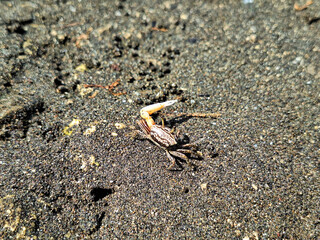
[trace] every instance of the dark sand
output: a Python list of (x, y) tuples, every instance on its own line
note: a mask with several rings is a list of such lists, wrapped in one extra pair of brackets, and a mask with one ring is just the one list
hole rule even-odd
[[(248, 5), (239, 0), (227, 1), (152, 1), (53, 1), (34, 0), (30, 1), (0, 1), (0, 8), (0, 206), (0, 239), (261, 239), (318, 239), (320, 232), (319, 130), (320, 36), (320, 1), (316, 1), (303, 11), (295, 11), (293, 1), (271, 1), (254, 0)], [(139, 117), (139, 109), (147, 104), (179, 98), (178, 103), (162, 111), (156, 118), (159, 123), (165, 117), (167, 126), (181, 129), (191, 141), (197, 143), (206, 158), (191, 160), (197, 167), (193, 171), (181, 160), (182, 171), (170, 171), (166, 169), (170, 164), (164, 152), (148, 141), (133, 140), (130, 136)], [(219, 118), (178, 116), (182, 113), (221, 113)], [(307, 1), (297, 1), (300, 6)], [(90, 88), (84, 84), (97, 85)]]

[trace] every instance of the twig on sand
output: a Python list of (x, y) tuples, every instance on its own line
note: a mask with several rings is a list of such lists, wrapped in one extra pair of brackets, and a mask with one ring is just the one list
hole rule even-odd
[(193, 117), (210, 118), (217, 118), (221, 116), (221, 114), (219, 113), (180, 113), (178, 114), (169, 114), (169, 116), (182, 117), (180, 116)]
[(313, 4), (313, 1), (309, 0), (311, 1), (306, 2), (304, 5), (300, 6), (296, 3), (294, 5), (294, 9), (297, 11), (301, 11), (306, 9), (306, 7), (307, 9), (309, 5)]
[(95, 84), (84, 84), (85, 89), (86, 88), (93, 87), (99, 88), (108, 89), (111, 94), (115, 96), (118, 96), (126, 94), (126, 92), (119, 92), (117, 93), (113, 92), (113, 90), (116, 86), (120, 84), (120, 79), (117, 79), (116, 81), (111, 84), (106, 86)]

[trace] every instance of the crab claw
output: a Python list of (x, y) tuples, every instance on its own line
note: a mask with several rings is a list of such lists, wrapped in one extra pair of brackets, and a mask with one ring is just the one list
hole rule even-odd
[(160, 110), (165, 107), (172, 105), (177, 102), (179, 101), (177, 100), (170, 100), (165, 102), (153, 104), (145, 107), (140, 110), (140, 116), (147, 121), (148, 126), (151, 126), (155, 124), (153, 120), (150, 116), (151, 114)]
[(141, 117), (143, 113), (146, 112), (150, 115), (155, 112), (160, 110), (165, 107), (172, 105), (178, 101), (176, 100), (171, 100), (169, 101), (168, 101), (160, 103), (153, 104), (145, 107), (141, 109), (140, 114), (141, 112)]

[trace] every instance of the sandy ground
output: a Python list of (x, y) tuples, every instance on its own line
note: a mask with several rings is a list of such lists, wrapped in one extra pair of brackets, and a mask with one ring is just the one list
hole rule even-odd
[[(0, 239), (256, 239), (319, 239), (320, 229), (319, 133), (320, 39), (320, 1), (315, 1), (303, 10), (304, 1), (242, 1), (238, 0), (184, 1), (52, 1), (35, 0), (31, 1), (0, 1), (0, 12)], [(170, 162), (163, 151), (147, 141), (132, 138), (141, 107), (170, 99), (179, 99), (178, 103), (165, 109), (154, 117), (159, 124), (164, 118), (166, 126), (181, 130), (185, 135), (185, 142), (195, 142), (205, 157), (190, 159), (195, 167), (191, 168), (183, 161), (179, 161), (181, 169), (167, 171)], [(196, 117), (193, 113), (218, 113), (219, 117)]]

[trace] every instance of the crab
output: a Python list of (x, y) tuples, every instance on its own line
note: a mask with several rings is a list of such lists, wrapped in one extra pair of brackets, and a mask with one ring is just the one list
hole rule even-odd
[(202, 154), (196, 150), (196, 145), (188, 143), (183, 144), (179, 139), (179, 131), (175, 136), (172, 134), (173, 130), (164, 126), (163, 120), (161, 125), (156, 124), (150, 115), (160, 110), (165, 107), (169, 106), (177, 102), (177, 100), (172, 100), (164, 102), (153, 104), (145, 107), (140, 110), (140, 115), (142, 119), (136, 121), (141, 130), (137, 130), (137, 135), (142, 139), (148, 139), (157, 146), (165, 151), (167, 156), (171, 162), (171, 165), (166, 169), (172, 170), (176, 164), (176, 158), (183, 159), (191, 168), (192, 166), (187, 155), (195, 155), (201, 158)]

